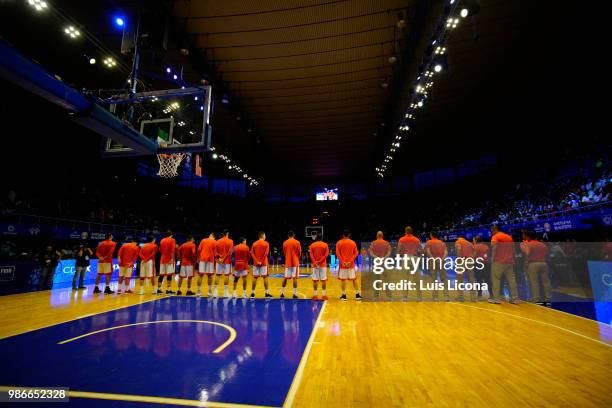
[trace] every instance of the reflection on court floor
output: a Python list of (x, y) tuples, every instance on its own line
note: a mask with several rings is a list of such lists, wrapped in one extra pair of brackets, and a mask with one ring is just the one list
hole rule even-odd
[[(277, 300), (215, 300), (192, 298), (170, 297), (83, 318), (0, 340), (0, 357), (7, 368), (0, 373), (0, 385), (31, 386), (62, 386), (78, 391), (111, 394), (122, 394), (204, 401), (269, 406), (282, 406), (322, 306), (321, 302)], [(127, 402), (120, 403), (108, 401), (71, 399), (75, 404), (126, 406)]]

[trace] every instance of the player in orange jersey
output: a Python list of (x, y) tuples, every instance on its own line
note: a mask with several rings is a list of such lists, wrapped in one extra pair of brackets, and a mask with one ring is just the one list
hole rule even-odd
[(313, 300), (318, 300), (317, 292), (318, 290), (318, 282), (321, 282), (321, 296), (322, 300), (327, 300), (326, 292), (327, 272), (327, 258), (329, 255), (329, 249), (328, 244), (322, 241), (322, 235), (318, 232), (314, 241), (309, 248), (309, 253), (312, 264), (313, 272), (312, 271), (313, 289)]
[(385, 258), (390, 256), (392, 251), (391, 246), (388, 241), (384, 240), (383, 237), (384, 235), (382, 231), (378, 231), (376, 235), (376, 240), (372, 242), (370, 246), (368, 251), (370, 255), (374, 258)]
[(301, 255), (301, 246), (298, 240), (294, 239), (294, 231), (288, 231), (288, 239), (283, 244), (283, 251), (285, 259), (285, 274), (282, 283), (280, 298), (285, 298), (284, 293), (286, 285), (288, 279), (292, 279), (293, 283), (293, 298), (297, 300), (297, 281), (299, 274), (299, 262)]
[(145, 279), (149, 279), (152, 290), (152, 294), (156, 294), (155, 287), (155, 273), (154, 260), (158, 250), (158, 247), (155, 242), (156, 240), (154, 235), (148, 235), (148, 242), (143, 245), (140, 249), (140, 253), (139, 255), (141, 260), (140, 267), (140, 289), (139, 294), (144, 296)]
[[(439, 239), (437, 232), (430, 232), (430, 239), (426, 241), (425, 250), (427, 257), (432, 259), (428, 264), (430, 279), (432, 283), (436, 282), (438, 274), (439, 275), (443, 285), (444, 300), (449, 302), (448, 289), (448, 281), (446, 271), (444, 267), (444, 260), (448, 254), (446, 244)], [(437, 300), (437, 290), (434, 288), (432, 294), (433, 300)]]
[(261, 231), (258, 234), (259, 239), (255, 242), (253, 244), (251, 248), (251, 254), (253, 262), (253, 268), (252, 277), (253, 275), (251, 298), (253, 299), (255, 296), (256, 285), (259, 277), (262, 277), (264, 283), (265, 293), (265, 297), (269, 298), (273, 296), (269, 293), (268, 280), (268, 257), (270, 252), (270, 248), (269, 244), (266, 240), (266, 236), (265, 232)]
[(336, 255), (338, 258), (339, 265), (338, 274), (338, 278), (341, 282), (342, 294), (340, 299), (344, 301), (347, 299), (346, 292), (346, 280), (352, 281), (354, 289), (356, 293), (356, 300), (361, 300), (361, 297), (358, 284), (356, 280), (355, 261), (359, 253), (355, 242), (350, 237), (350, 233), (348, 230), (344, 230), (342, 237), (336, 244)]
[(208, 294), (211, 298), (212, 294), (213, 277), (215, 273), (214, 266), (215, 268), (215, 252), (216, 242), (214, 234), (211, 232), (207, 238), (202, 239), (198, 247), (198, 251), (197, 251), (199, 263), (199, 268), (197, 284), (196, 296), (201, 296), (201, 286), (204, 274), (207, 276)]
[[(419, 257), (423, 252), (420, 239), (413, 235), (413, 228), (409, 226), (405, 226), (405, 235), (398, 240), (397, 251), (398, 255), (409, 258), (409, 262), (415, 262), (411, 264), (416, 266)], [(422, 300), (421, 282), (423, 277), (423, 273), (421, 269), (415, 266), (414, 270), (408, 270), (408, 280), (416, 285), (417, 300)], [(403, 271), (399, 271), (399, 276), (403, 275)], [(391, 296), (389, 292), (387, 296)]]
[(106, 284), (104, 292), (106, 294), (110, 294), (114, 293), (109, 287), (111, 276), (113, 271), (112, 264), (112, 257), (116, 247), (116, 243), (112, 241), (113, 236), (110, 232), (105, 235), (105, 240), (99, 243), (96, 251), (96, 255), (98, 258), (98, 273), (96, 277), (95, 284), (94, 293), (99, 293), (101, 292), (98, 286), (100, 281), (101, 275), (105, 275), (105, 282)]
[(134, 268), (134, 265), (139, 255), (140, 249), (135, 238), (131, 238), (129, 242), (122, 245), (118, 252), (119, 276), (117, 293), (122, 294), (122, 285), (125, 284), (125, 293), (133, 293), (130, 287), (130, 282)]
[(228, 284), (229, 280), (229, 276), (231, 273), (231, 257), (233, 246), (233, 242), (229, 237), (229, 230), (224, 230), (221, 238), (216, 241), (215, 249), (216, 265), (216, 273), (215, 282), (213, 288), (213, 297), (218, 297), (218, 285), (223, 277), (224, 291), (224, 298), (229, 298), (229, 293)]
[(180, 262), (180, 269), (177, 293), (177, 295), (182, 295), (181, 289), (184, 278), (187, 278), (187, 288), (186, 295), (191, 296), (195, 294), (191, 290), (191, 285), (194, 274), (194, 265), (196, 261), (196, 254), (195, 239), (191, 234), (184, 243), (179, 247), (178, 251)]
[(176, 259), (176, 241), (173, 237), (173, 233), (169, 230), (166, 234), (166, 237), (160, 241), (159, 250), (161, 255), (160, 260), (160, 268), (158, 282), (158, 287), (157, 294), (163, 294), (162, 288), (164, 277), (166, 277), (166, 294), (173, 294), (171, 287), (175, 271)]
[(493, 295), (488, 301), (495, 304), (501, 303), (502, 295), (502, 278), (504, 278), (508, 284), (510, 293), (510, 304), (518, 304), (518, 296), (516, 280), (514, 273), (514, 242), (512, 237), (508, 234), (502, 232), (498, 225), (491, 226), (492, 235), (491, 239), (492, 251), (492, 270), (491, 277), (493, 288)]
[[(456, 269), (456, 279), (457, 283), (461, 283), (465, 281), (465, 276), (467, 275), (469, 283), (475, 283), (475, 277), (473, 265), (474, 259), (474, 247), (472, 243), (461, 236), (459, 236), (455, 243), (456, 257), (471, 260), (470, 267), (466, 266), (464, 272), (460, 272)], [(476, 301), (477, 292), (473, 289), (470, 293), (470, 301)], [(459, 292), (458, 300), (463, 301), (464, 299), (464, 291)]]
[(234, 277), (233, 284), (233, 297), (237, 298), (236, 288), (239, 280), (242, 279), (243, 294), (243, 298), (247, 299), (247, 281), (249, 261), (251, 255), (250, 250), (246, 242), (246, 238), (239, 238), (239, 244), (235, 246), (233, 250), (234, 254), (234, 269), (233, 273)]

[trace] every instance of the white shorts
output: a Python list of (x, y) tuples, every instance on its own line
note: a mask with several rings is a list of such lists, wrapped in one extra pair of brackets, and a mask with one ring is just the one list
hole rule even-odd
[(119, 271), (119, 276), (122, 277), (130, 278), (132, 277), (133, 269), (134, 269), (133, 264), (132, 266), (128, 266), (126, 267), (120, 266)]
[(113, 270), (112, 267), (112, 263), (98, 263), (98, 274), (111, 274)]
[(168, 263), (164, 264), (160, 264), (160, 268), (159, 275), (171, 275), (175, 273), (175, 264), (173, 263)]
[(326, 281), (327, 279), (327, 267), (315, 267), (313, 268), (312, 279), (314, 281)]
[(231, 273), (231, 264), (224, 264), (218, 263), (216, 266), (216, 274), (219, 275), (230, 275)]
[(248, 269), (244, 269), (246, 270), (239, 270), (241, 271), (235, 270), (233, 272), (234, 277), (246, 277), (248, 274)]
[(199, 264), (199, 273), (202, 274), (214, 274), (214, 262), (210, 262), (200, 261)]
[(253, 266), (253, 277), (260, 277), (258, 276), (267, 277), (268, 275), (268, 266)]
[(185, 277), (193, 277), (194, 275), (194, 266), (192, 265), (181, 265), (180, 267), (180, 271), (179, 276), (184, 278)]
[(338, 279), (343, 280), (355, 280), (356, 278), (356, 273), (354, 268), (346, 269), (340, 268), (338, 272)]
[(145, 262), (141, 262), (140, 269), (140, 278), (150, 278), (154, 276), (153, 269), (153, 260), (150, 260)]
[(286, 267), (285, 270), (285, 274), (284, 276), (286, 279), (291, 278), (298, 278), (299, 274), (299, 268), (297, 267)]

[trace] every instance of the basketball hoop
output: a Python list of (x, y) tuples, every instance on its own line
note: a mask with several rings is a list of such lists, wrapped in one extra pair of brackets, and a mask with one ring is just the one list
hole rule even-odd
[(176, 153), (172, 154), (156, 154), (160, 165), (160, 168), (157, 174), (163, 178), (170, 178), (178, 176), (178, 168), (180, 164), (184, 158), (186, 154), (184, 153)]

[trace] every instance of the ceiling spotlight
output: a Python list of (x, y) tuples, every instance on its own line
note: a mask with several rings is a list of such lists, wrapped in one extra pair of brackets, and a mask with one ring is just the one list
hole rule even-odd
[(458, 18), (449, 18), (448, 20), (447, 18), (446, 28), (453, 29), (457, 27), (459, 20)]
[(395, 64), (397, 61), (397, 57), (395, 55), (391, 55), (390, 57), (389, 55), (388, 62), (391, 64)]
[(212, 156), (213, 159), (217, 159), (218, 157), (219, 156), (215, 153), (213, 153)]
[(178, 78), (178, 77), (175, 73), (173, 76), (174, 81), (175, 80), (179, 79)]
[(74, 26), (70, 25), (64, 29), (65, 34), (66, 34), (72, 38), (76, 38), (80, 36), (80, 31), (75, 28)]
[(438, 73), (446, 69), (447, 65), (447, 60), (445, 55), (437, 55), (432, 62), (434, 72)]
[(480, 10), (480, 5), (478, 1), (476, 0), (463, 0), (460, 11), (459, 15), (463, 18), (469, 17), (468, 16), (477, 14)]
[(107, 57), (107, 58), (103, 60), (103, 62), (108, 68), (112, 68), (116, 66), (116, 61), (111, 57)]
[(168, 73), (168, 74), (172, 72), (170, 71), (172, 71), (170, 67), (167, 67), (166, 69), (166, 73)]
[(48, 7), (48, 5), (46, 1), (42, 0), (28, 0), (28, 4), (32, 7), (37, 11), (43, 11), (47, 9)]
[(96, 64), (96, 59), (92, 57), (90, 58), (89, 59), (89, 64), (92, 65)]
[(224, 94), (225, 95), (223, 95), (221, 100), (222, 104), (227, 105), (230, 103), (230, 100), (228, 96)]
[(445, 54), (446, 51), (446, 47), (440, 46), (438, 46), (435, 50), (434, 52), (437, 54), (442, 55), (440, 54)]
[(122, 28), (125, 26), (125, 22), (124, 18), (120, 16), (116, 16), (114, 19), (114, 24), (118, 27)]

